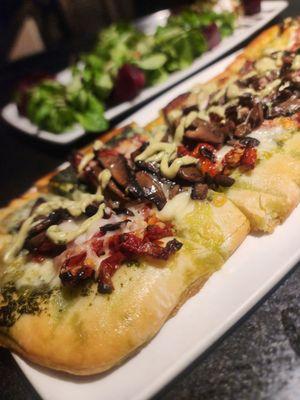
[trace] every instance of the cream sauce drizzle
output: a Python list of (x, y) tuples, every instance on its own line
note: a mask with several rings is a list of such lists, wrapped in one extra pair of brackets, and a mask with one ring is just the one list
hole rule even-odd
[[(102, 203), (104, 199), (102, 191), (107, 185), (111, 177), (111, 174), (109, 170), (105, 168), (99, 175), (100, 186), (95, 194), (85, 193), (79, 191), (73, 192), (73, 200), (57, 196), (40, 205), (31, 216), (24, 221), (19, 231), (14, 239), (14, 243), (4, 255), (4, 262), (8, 263), (12, 261), (22, 249), (26, 238), (29, 232), (39, 221), (34, 221), (35, 217), (44, 216), (50, 214), (51, 212), (60, 208), (66, 209), (72, 217), (79, 217), (84, 213), (88, 205), (94, 202)], [(53, 225), (47, 229), (46, 234), (54, 243), (64, 244), (73, 240), (78, 236), (86, 231), (95, 221), (103, 216), (104, 204), (101, 204), (96, 214), (86, 220), (76, 229), (70, 232), (65, 232), (57, 225)]]
[(84, 221), (80, 226), (72, 231), (68, 232), (63, 231), (58, 225), (53, 225), (48, 228), (46, 234), (54, 243), (59, 244), (65, 244), (70, 242), (80, 235), (86, 232), (92, 224), (103, 217), (103, 213), (105, 208), (105, 204), (101, 204), (96, 214)]

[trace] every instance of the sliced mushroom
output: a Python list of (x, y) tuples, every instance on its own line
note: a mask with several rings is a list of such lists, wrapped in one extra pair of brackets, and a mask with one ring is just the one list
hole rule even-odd
[(215, 144), (219, 144), (223, 143), (224, 139), (224, 135), (220, 130), (216, 130), (213, 125), (206, 121), (199, 118), (196, 118), (192, 123), (187, 129), (184, 135), (186, 138), (200, 142), (207, 142)]
[(273, 118), (283, 116), (289, 116), (295, 114), (295, 113), (300, 111), (300, 99), (294, 98), (290, 98), (290, 99), (278, 105), (277, 105), (270, 110), (268, 114), (268, 118)]
[(208, 186), (207, 184), (197, 183), (193, 186), (192, 190), (191, 197), (193, 200), (204, 200), (207, 196), (208, 190)]
[(41, 233), (42, 232), (47, 230), (51, 225), (58, 224), (64, 220), (69, 218), (70, 216), (69, 212), (64, 209), (60, 208), (52, 212), (47, 216), (41, 218), (36, 225), (32, 228), (31, 229), (28, 234), (28, 238), (31, 238)]
[(169, 199), (171, 199), (175, 197), (180, 191), (181, 190), (180, 185), (176, 184), (177, 185), (174, 185), (170, 188), (169, 193)]
[(92, 189), (95, 190), (98, 188), (99, 184), (99, 175), (102, 170), (103, 169), (99, 166), (98, 161), (94, 160), (91, 160), (83, 170), (81, 179)]
[(24, 247), (26, 249), (31, 253), (41, 255), (52, 257), (56, 256), (63, 252), (66, 248), (66, 246), (64, 245), (60, 245), (53, 243), (46, 235), (46, 233), (47, 232), (43, 231), (38, 234), (32, 237), (25, 240)]
[(113, 178), (120, 186), (125, 187), (129, 184), (129, 172), (127, 162), (124, 156), (112, 150), (105, 149), (97, 153), (97, 157), (103, 168), (109, 169), (111, 173)]
[(87, 206), (85, 210), (85, 214), (87, 217), (91, 217), (91, 216), (95, 215), (99, 208), (100, 203), (98, 202), (93, 202)]
[(160, 173), (160, 169), (158, 164), (153, 162), (137, 161), (136, 163), (136, 167), (141, 170), (145, 170), (153, 174), (157, 174), (156, 175)]
[(173, 116), (171, 113), (178, 110), (181, 117), (182, 113), (179, 112), (184, 109), (186, 106), (186, 102), (190, 94), (189, 91), (178, 96), (165, 106), (162, 110), (165, 117), (170, 126), (175, 125), (178, 121), (178, 118), (173, 118)]
[(248, 118), (248, 122), (253, 130), (259, 127), (262, 123), (264, 119), (264, 113), (261, 104), (257, 103), (258, 104), (255, 104), (249, 114)]
[(140, 190), (140, 194), (146, 199), (155, 204), (159, 211), (163, 208), (167, 201), (165, 195), (161, 186), (157, 179), (148, 173), (144, 171), (138, 171), (135, 176), (135, 179), (138, 185)]
[(219, 174), (214, 177), (214, 182), (219, 186), (225, 187), (229, 187), (233, 185), (235, 181), (234, 179), (229, 176), (223, 174)]
[(108, 184), (105, 190), (106, 194), (107, 192), (113, 200), (118, 200), (123, 201), (128, 200), (128, 199), (125, 193), (117, 186), (115, 182), (111, 179)]
[(197, 100), (197, 93), (186, 92), (178, 96), (172, 101), (163, 109), (163, 113), (168, 123), (171, 127), (177, 126), (180, 120), (181, 116), (190, 112), (190, 111), (198, 109)]
[(202, 182), (204, 181), (204, 177), (202, 173), (198, 167), (194, 165), (190, 166), (184, 166), (180, 167), (179, 172), (178, 170), (177, 177), (178, 177), (183, 180), (190, 182), (196, 183), (197, 182)]
[(239, 142), (242, 146), (249, 147), (255, 147), (259, 146), (260, 142), (258, 139), (249, 136), (240, 139)]
[(234, 132), (234, 136), (239, 137), (237, 138), (243, 137), (247, 135), (251, 132), (251, 126), (247, 122), (243, 122), (236, 127)]
[(245, 93), (239, 97), (239, 105), (242, 105), (240, 106), (245, 107), (252, 108), (254, 103), (254, 99), (251, 93)]
[(136, 157), (140, 154), (148, 147), (149, 143), (150, 142), (144, 142), (142, 145), (133, 152), (132, 152), (130, 156), (132, 161), (134, 162)]

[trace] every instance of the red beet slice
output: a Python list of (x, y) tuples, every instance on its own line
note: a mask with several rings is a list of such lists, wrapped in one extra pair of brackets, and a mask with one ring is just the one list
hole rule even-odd
[(213, 23), (207, 26), (202, 29), (202, 32), (207, 42), (209, 50), (213, 48), (218, 45), (221, 41), (221, 35), (218, 26), (215, 24), (217, 23)]
[(142, 70), (135, 66), (130, 64), (124, 64), (120, 69), (117, 76), (115, 84), (113, 96), (116, 101), (120, 102), (132, 100), (135, 96), (136, 97), (145, 85), (145, 76)]
[(245, 14), (246, 15), (253, 15), (260, 12), (261, 10), (261, 0), (243, 0), (242, 2)]

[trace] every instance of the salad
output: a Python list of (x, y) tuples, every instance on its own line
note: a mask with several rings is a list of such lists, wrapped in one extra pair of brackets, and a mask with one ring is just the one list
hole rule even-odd
[(190, 7), (170, 16), (165, 26), (159, 26), (153, 35), (147, 35), (135, 28), (134, 25), (121, 23), (112, 25), (102, 31), (94, 48), (91, 52), (81, 55), (78, 61), (72, 68), (72, 78), (68, 84), (63, 84), (53, 79), (45, 78), (37, 84), (19, 90), (17, 97), (17, 102), (20, 113), (25, 115), (41, 129), (59, 134), (79, 123), (87, 132), (100, 132), (108, 129), (108, 123), (104, 115), (105, 107), (131, 100), (145, 87), (153, 86), (166, 80), (171, 73), (186, 68), (198, 57), (206, 51), (214, 47), (225, 37), (230, 35), (234, 29), (236, 17), (234, 13), (225, 11), (219, 12), (213, 10), (212, 6)]

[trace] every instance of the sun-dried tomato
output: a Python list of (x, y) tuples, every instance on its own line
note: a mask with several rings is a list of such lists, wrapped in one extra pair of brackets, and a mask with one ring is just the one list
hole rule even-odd
[(227, 153), (224, 157), (222, 161), (223, 166), (226, 167), (234, 168), (238, 167), (241, 163), (241, 160), (243, 156), (245, 149), (240, 147), (235, 147)]
[(149, 239), (151, 241), (157, 240), (161, 239), (165, 237), (171, 236), (173, 235), (172, 226), (171, 224), (164, 224), (164, 226), (162, 227), (156, 224), (154, 225), (148, 225), (145, 232), (145, 238)]
[(88, 279), (92, 278), (94, 275), (94, 269), (84, 263), (87, 254), (85, 250), (82, 252), (77, 254), (66, 259), (63, 264), (61, 268), (60, 275), (59, 275), (63, 285), (68, 286), (75, 286)]
[(247, 147), (244, 151), (243, 155), (241, 159), (241, 165), (246, 168), (249, 169), (253, 169), (255, 166), (257, 158), (257, 149), (253, 148), (249, 148)]
[(114, 289), (112, 281), (112, 277), (117, 270), (125, 259), (126, 257), (121, 252), (117, 252), (102, 261), (100, 265), (100, 269), (98, 279), (98, 290), (100, 293), (107, 294), (111, 293)]
[(215, 176), (218, 172), (217, 164), (216, 151), (215, 147), (210, 144), (206, 143), (198, 143), (196, 147), (193, 150), (189, 151), (186, 147), (182, 145), (178, 146), (177, 150), (178, 154), (183, 156), (188, 155), (199, 159), (200, 166), (203, 173), (207, 173), (212, 176)]
[(103, 236), (102, 232), (97, 233), (99, 234), (94, 235), (94, 236), (91, 241), (91, 247), (94, 252), (95, 252), (98, 257), (104, 254), (103, 241)]
[(114, 252), (117, 251), (119, 251), (120, 245), (120, 234), (115, 234), (109, 238), (108, 245), (109, 249)]
[(120, 250), (124, 253), (131, 257), (139, 255), (150, 256), (150, 257), (159, 259), (166, 260), (175, 252), (181, 248), (182, 244), (175, 239), (168, 242), (164, 248), (157, 242), (152, 242), (145, 237), (144, 239), (138, 238), (135, 234), (129, 233), (127, 234), (123, 234), (121, 238)]

